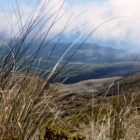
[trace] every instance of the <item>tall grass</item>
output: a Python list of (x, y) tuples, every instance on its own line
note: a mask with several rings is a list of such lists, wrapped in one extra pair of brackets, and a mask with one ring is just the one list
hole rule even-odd
[[(62, 65), (63, 58), (65, 57), (76, 41), (70, 45), (67, 49), (54, 64), (53, 66), (49, 67), (49, 62), (52, 58), (54, 52), (61, 38), (63, 33), (67, 27), (67, 25), (69, 22), (70, 18), (68, 19), (66, 24), (60, 32), (53, 34), (52, 30), (57, 22), (61, 19), (62, 16), (61, 11), (65, 1), (63, 1), (58, 7), (56, 3), (57, 10), (55, 6), (49, 7), (50, 1), (43, 1), (43, 3), (38, 1), (30, 13), (26, 16), (25, 20), (20, 10), (20, 6), (17, 1), (12, 6), (11, 16), (14, 12), (14, 18), (16, 18), (16, 22), (12, 26), (11, 24), (7, 25), (7, 29), (12, 33), (8, 35), (10, 39), (1, 38), (2, 43), (1, 50), (0, 79), (0, 135), (1, 139), (33, 139), (39, 136), (40, 132), (45, 133), (46, 126), (50, 126), (55, 123), (56, 120), (59, 120), (59, 114), (61, 111), (61, 107), (56, 104), (54, 97), (56, 96), (58, 87), (54, 88), (50, 88), (50, 82), (52, 82), (67, 64), (67, 62)], [(40, 59), (41, 55), (41, 51), (45, 51), (42, 49), (47, 48), (54, 39), (56, 43), (53, 43), (53, 47), (49, 49), (49, 52), (46, 52), (46, 60), (44, 64), (46, 66), (44, 70), (38, 73), (40, 62), (36, 63), (36, 59)], [(38, 75), (42, 76), (46, 75), (45, 80), (41, 80)], [(11, 23), (9, 18), (8, 23)], [(32, 67), (35, 66), (35, 69)]]
[(101, 102), (95, 100), (97, 99), (92, 99), (90, 103), (88, 104), (92, 104), (87, 108), (92, 110), (87, 112), (87, 118), (89, 122), (88, 125), (84, 125), (83, 123), (81, 129), (83, 130), (82, 133), (86, 138), (88, 140), (111, 140), (109, 139), (116, 140), (139, 140), (140, 138), (140, 117), (139, 106), (140, 94), (139, 92), (131, 93), (130, 91), (130, 93), (123, 91), (124, 92), (119, 95), (105, 98), (104, 100), (102, 97)]
[[(73, 120), (70, 120), (76, 117), (76, 113), (71, 119), (61, 119), (66, 110), (61, 110), (64, 106), (57, 102), (58, 98), (58, 90), (61, 85), (52, 86), (50, 83), (54, 81), (61, 73), (68, 69), (67, 64), (76, 53), (83, 45), (92, 32), (87, 37), (70, 55), (67, 54), (74, 48), (74, 44), (79, 41), (80, 37), (70, 44), (53, 65), (50, 66), (50, 61), (53, 60), (53, 55), (63, 35), (71, 20), (71, 15), (67, 20), (65, 25), (60, 32), (52, 32), (56, 23), (60, 21), (63, 16), (61, 13), (65, 0), (55, 9), (55, 6), (49, 7), (50, 0), (42, 2), (44, 3), (37, 2), (34, 8), (26, 17), (23, 22), (23, 16), (20, 10), (18, 2), (13, 5), (13, 12), (16, 19), (14, 26), (10, 24), (7, 28), (11, 32), (9, 40), (2, 37), (0, 39), (3, 43), (1, 51), (0, 76), (0, 139), (17, 139), (21, 140), (36, 139), (41, 139), (43, 135), (44, 139), (52, 140), (52, 134), (57, 140), (57, 136), (61, 136), (58, 138), (70, 139), (79, 140), (84, 138), (79, 136), (75, 137), (70, 137), (60, 131), (58, 133), (48, 128), (56, 127), (55, 124), (61, 124), (61, 128), (67, 128)], [(132, 139), (137, 137), (139, 132), (135, 134), (139, 128), (132, 122), (138, 121), (139, 115), (136, 108), (133, 108), (132, 103), (126, 104), (125, 99), (121, 102), (122, 106), (115, 97), (110, 104), (106, 106), (107, 105), (96, 106), (99, 108), (92, 108), (93, 118), (91, 119), (89, 127), (81, 129), (83, 135), (89, 140), (108, 139), (110, 138), (116, 140), (123, 138), (128, 139), (133, 135)], [(49, 50), (44, 58), (40, 58), (40, 56), (45, 47)], [(45, 59), (43, 70), (40, 71), (41, 59)], [(49, 49), (51, 41), (54, 41), (53, 46)], [(80, 109), (77, 116), (82, 113), (83, 109)], [(62, 60), (68, 55), (67, 62)], [(102, 25), (101, 23), (94, 31)], [(46, 77), (42, 79), (38, 76)], [(131, 131), (131, 127), (135, 132)], [(8, 23), (11, 23), (10, 18)], [(40, 60), (37, 63), (36, 60)], [(92, 101), (92, 107), (94, 104)], [(71, 110), (67, 110), (68, 113)], [(50, 13), (51, 9), (53, 12)]]

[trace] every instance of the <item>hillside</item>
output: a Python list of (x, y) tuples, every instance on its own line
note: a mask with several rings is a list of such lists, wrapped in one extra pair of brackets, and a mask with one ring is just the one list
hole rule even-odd
[[(99, 137), (104, 140), (111, 138), (115, 140), (120, 140), (121, 138), (128, 139), (134, 139), (139, 140), (140, 127), (140, 81), (140, 72), (134, 73), (124, 77), (114, 77), (95, 79), (87, 80), (72, 84), (52, 83), (46, 83), (44, 80), (37, 76), (28, 76), (20, 73), (13, 75), (9, 75), (1, 85), (6, 89), (1, 91), (8, 94), (1, 94), (1, 111), (0, 122), (6, 129), (7, 135), (11, 134), (10, 136), (16, 135), (18, 138), (27, 137), (32, 138), (38, 136), (43, 136), (46, 128), (47, 133), (51, 134), (53, 138), (55, 132), (55, 135), (66, 136), (64, 132), (65, 132), (71, 136), (78, 134), (84, 136), (86, 140), (100, 140)], [(6, 117), (10, 120), (1, 119)], [(2, 133), (4, 129), (0, 129)], [(36, 135), (32, 135), (33, 132)]]
[[(86, 133), (92, 133), (93, 137), (99, 134), (100, 132), (103, 138), (108, 140), (107, 136), (104, 136), (104, 132), (101, 132), (101, 129), (110, 129), (109, 124), (105, 123), (107, 119), (114, 119), (113, 116), (110, 116), (113, 112), (117, 115), (118, 119), (123, 119), (118, 115), (123, 111), (130, 117), (127, 118), (128, 122), (126, 120), (122, 120), (123, 121), (118, 120), (118, 124), (111, 124), (113, 129), (116, 131), (123, 131), (121, 132), (114, 132), (120, 135), (118, 139), (124, 134), (126, 139), (134, 139), (134, 136), (138, 140), (140, 137), (136, 134), (140, 132), (140, 119), (139, 121), (140, 113), (140, 73), (138, 72), (125, 77), (116, 77), (100, 79), (88, 80), (76, 83), (77, 84), (59, 85), (60, 90), (57, 94), (57, 100), (59, 105), (60, 103), (62, 113), (59, 117), (67, 124), (66, 128), (70, 130), (73, 133), (78, 132), (85, 135), (89, 140), (92, 138)], [(97, 123), (97, 126), (94, 127), (94, 131), (90, 122), (92, 121), (93, 125)], [(107, 117), (104, 123), (102, 124), (103, 117)], [(127, 128), (121, 128), (124, 122)], [(130, 120), (134, 124), (127, 124)], [(108, 135), (108, 130), (104, 130)], [(114, 126), (112, 125), (121, 125), (119, 126)], [(99, 125), (103, 125), (102, 128)], [(113, 132), (111, 132), (112, 134), (115, 135)], [(121, 116), (125, 114), (120, 114)], [(111, 114), (107, 113), (112, 112)], [(122, 116), (125, 118), (126, 116)], [(134, 125), (132, 129), (132, 125)], [(91, 132), (95, 131), (95, 133)], [(93, 120), (95, 121), (94, 124)]]
[[(75, 83), (84, 80), (112, 77), (124, 76), (132, 73), (140, 71), (140, 60), (139, 53), (129, 52), (125, 50), (117, 49), (104, 46), (100, 46), (96, 44), (90, 44), (88, 43), (83, 45), (80, 49), (77, 48), (79, 48), (81, 44), (74, 44), (72, 48), (65, 56), (59, 64), (60, 70), (62, 66), (63, 68), (61, 74), (57, 75), (57, 76), (53, 82), (62, 82), (67, 76), (67, 80), (65, 80), (65, 84)], [(19, 65), (22, 64), (22, 65), (18, 71), (22, 72), (23, 74), (24, 70), (29, 68), (32, 62), (32, 66), (29, 73), (32, 75), (35, 71), (40, 76), (45, 79), (48, 75), (47, 71), (51, 71), (55, 65), (67, 49), (70, 47), (71, 43), (48, 43), (47, 46), (42, 46), (40, 50), (35, 59), (31, 58), (30, 58), (39, 47), (41, 42), (34, 42), (36, 43), (32, 44), (32, 48), (28, 50), (22, 59), (18, 60), (17, 60)], [(10, 50), (6, 50), (4, 51), (8, 51)], [(14, 53), (16, 53), (16, 49)], [(2, 47), (5, 49), (7, 48)], [(73, 56), (72, 58), (70, 57)], [(41, 74), (44, 73), (43, 75)]]
[(115, 63), (101, 64), (95, 65), (93, 64), (87, 65), (78, 71), (75, 71), (77, 72), (71, 74), (64, 83), (67, 84), (79, 82), (84, 80), (95, 79), (102, 78), (113, 77), (126, 76), (133, 73), (138, 72), (140, 71), (140, 62), (138, 61), (130, 61), (126, 62), (121, 62)]

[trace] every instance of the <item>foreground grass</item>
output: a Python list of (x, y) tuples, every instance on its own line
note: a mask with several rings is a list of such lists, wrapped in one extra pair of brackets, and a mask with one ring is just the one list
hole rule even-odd
[(98, 103), (101, 105), (96, 105), (98, 106), (92, 108), (92, 117), (89, 117), (90, 115), (88, 116), (90, 124), (87, 126), (83, 134), (86, 136), (86, 139), (106, 140), (108, 139), (119, 140), (123, 139), (124, 140), (139, 140), (140, 138), (140, 112), (139, 108), (140, 94), (138, 93), (136, 93), (132, 95), (131, 94), (126, 94), (115, 97), (112, 97), (108, 99), (107, 98), (105, 103)]
[(124, 91), (118, 95), (108, 97), (102, 96), (95, 98), (88, 99), (77, 96), (73, 99), (74, 98), (65, 98), (61, 99), (62, 95), (58, 94), (59, 84), (55, 86), (48, 85), (45, 89), (42, 90), (42, 86), (45, 82), (38, 77), (28, 76), (17, 78), (13, 74), (7, 82), (5, 89), (1, 89), (0, 106), (0, 135), (1, 139), (15, 139), (20, 140), (25, 139), (47, 139), (54, 140), (69, 139), (80, 140), (84, 139), (91, 140), (106, 140), (110, 139), (117, 140), (123, 139), (124, 140), (139, 140), (140, 138), (140, 101), (140, 92), (129, 93)]
[[(65, 107), (70, 110), (63, 116), (64, 121), (66, 118), (67, 125), (67, 129), (68, 129), (73, 133), (77, 132), (83, 135), (88, 140), (107, 140), (111, 139), (116, 140), (139, 140), (140, 138), (140, 99), (139, 84), (134, 82), (133, 81), (131, 85), (130, 84), (127, 80), (126, 82), (127, 77), (124, 81), (125, 81), (123, 89), (118, 90), (110, 89), (111, 93), (112, 91), (112, 96), (108, 96), (106, 92), (106, 90), (104, 90), (103, 94), (95, 98), (94, 97), (94, 92), (93, 94), (93, 98), (88, 98), (78, 95), (69, 96), (69, 98), (65, 98), (63, 102), (62, 102), (64, 107)], [(137, 73), (136, 77), (132, 79), (131, 77), (127, 78), (131, 81), (134, 80), (135, 82), (139, 78)], [(119, 87), (116, 88), (119, 89)]]

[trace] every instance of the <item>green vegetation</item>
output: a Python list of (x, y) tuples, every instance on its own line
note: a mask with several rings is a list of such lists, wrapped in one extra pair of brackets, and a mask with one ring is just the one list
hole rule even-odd
[[(38, 135), (37, 138), (38, 136), (38, 140), (85, 140), (85, 137), (79, 135), (75, 136), (70, 136), (63, 131), (58, 129), (53, 129), (46, 127), (45, 133), (43, 137), (43, 135)], [(19, 138), (15, 135), (17, 134), (14, 135), (9, 133), (6, 138), (8, 140), (19, 140)]]

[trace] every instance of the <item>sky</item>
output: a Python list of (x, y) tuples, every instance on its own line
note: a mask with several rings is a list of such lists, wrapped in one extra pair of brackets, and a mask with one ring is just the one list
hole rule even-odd
[[(69, 27), (65, 32), (65, 34), (66, 38), (70, 38), (73, 36), (77, 35), (88, 36), (89, 33), (94, 30), (99, 26), (95, 33), (90, 36), (89, 41), (89, 42), (96, 43), (102, 46), (115, 47), (136, 51), (140, 50), (140, 14), (139, 16), (140, 10), (140, 0), (66, 0), (66, 1), (63, 7), (60, 12), (60, 15), (64, 15), (60, 22), (58, 23), (52, 32), (59, 32), (64, 27), (67, 22), (68, 18), (72, 15), (72, 21)], [(6, 19), (4, 13), (8, 14), (7, 18), (11, 16), (10, 11), (9, 13), (10, 1), (14, 4), (16, 0), (0, 0), (0, 7), (2, 7), (0, 11), (0, 17), (2, 22), (0, 24), (0, 30), (4, 32), (5, 26), (7, 25), (5, 19)], [(23, 19), (23, 24), (26, 20), (28, 14), (29, 15), (34, 6), (35, 1), (33, 0), (18, 0), (18, 3), (20, 3), (20, 9), (24, 15), (22, 21)], [(61, 6), (62, 0), (50, 0), (50, 7), (55, 6), (50, 12), (51, 13), (52, 12), (53, 14), (53, 10), (57, 10)], [(13, 27), (15, 27), (16, 19), (13, 13), (12, 17), (12, 21)], [(76, 29), (78, 25), (78, 29), (71, 32), (75, 27)], [(44, 29), (44, 31), (47, 27), (47, 25)], [(6, 32), (11, 32), (7, 30)]]
[[(106, 0), (66, 0), (68, 1), (72, 4), (86, 3), (91, 2), (95, 2), (100, 1), (101, 2)], [(6, 5), (4, 6), (8, 5), (9, 1), (12, 1), (10, 0), (0, 0), (0, 4), (2, 5)], [(24, 0), (25, 4), (26, 3), (31, 3), (35, 1), (33, 0)], [(19, 0), (22, 1), (23, 1), (23, 0)], [(13, 1), (14, 1), (15, 0), (13, 0)]]

